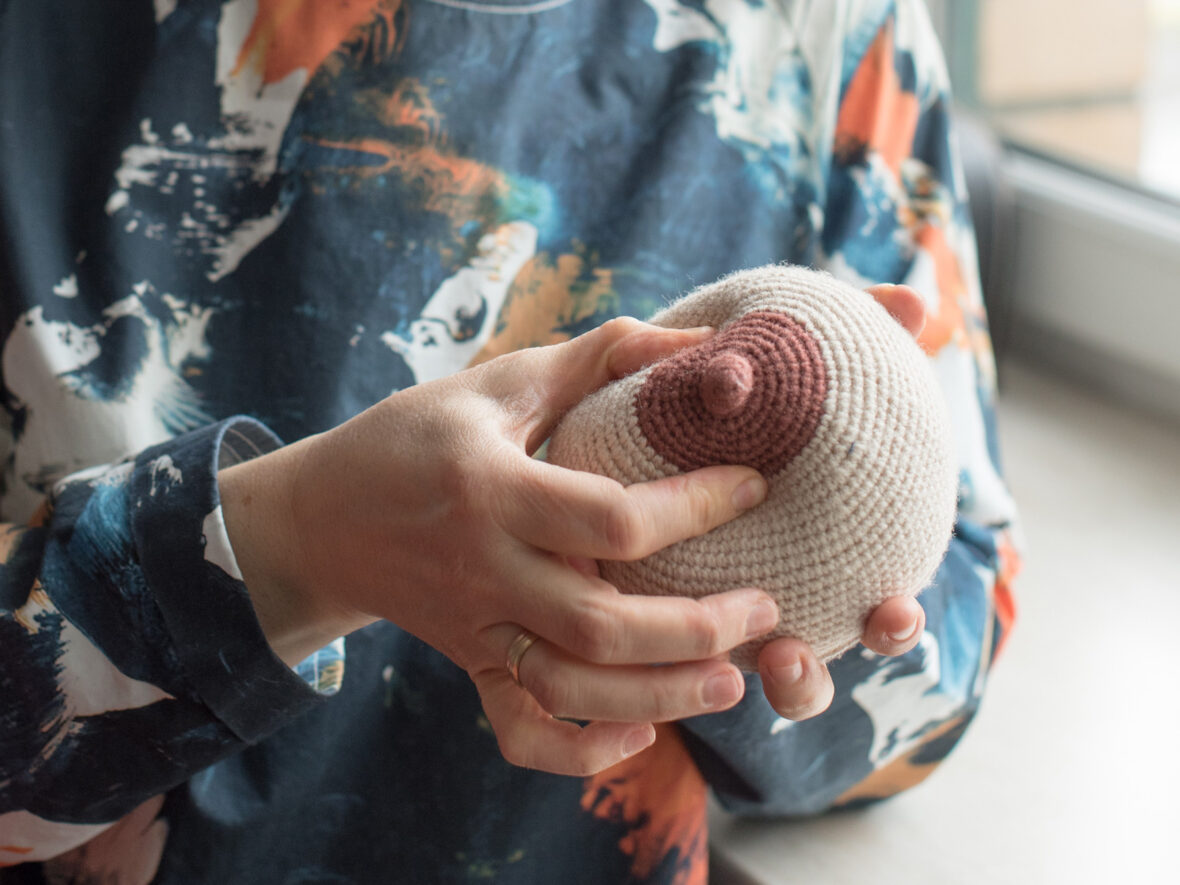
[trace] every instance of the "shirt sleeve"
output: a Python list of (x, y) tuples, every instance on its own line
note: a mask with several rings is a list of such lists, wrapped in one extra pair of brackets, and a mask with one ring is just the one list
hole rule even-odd
[(923, 780), (954, 747), (978, 709), (992, 663), (1003, 646), (1015, 613), (1009, 584), (1018, 567), (1014, 507), (1001, 477), (994, 418), (995, 374), (978, 276), (975, 244), (951, 120), (948, 83), (941, 52), (921, 2), (900, 0), (895, 4), (875, 4), (848, 30), (841, 66), (840, 96), (831, 124), (831, 148), (823, 189), (823, 264), (838, 277), (864, 287), (881, 282), (908, 283), (926, 299), (928, 318), (919, 342), (930, 357), (951, 409), (960, 467), (958, 513), (950, 547), (933, 583), (918, 597), (927, 614), (927, 627), (916, 649), (898, 658), (881, 657), (859, 647), (830, 663), (836, 694), (830, 710), (811, 720), (793, 723), (777, 716), (765, 700), (757, 676), (750, 676), (745, 699), (735, 710), (684, 722), (685, 742), (726, 808), (752, 815), (799, 815), (884, 798)]
[(280, 445), (264, 426), (248, 419), (230, 419), (160, 444), (122, 462), (74, 474), (58, 484), (33, 526), (7, 526), (0, 542), (0, 866), (45, 859), (86, 841), (139, 804), (189, 778), (194, 772), (270, 734), (299, 715), (338, 685), (342, 662), (331, 647), (293, 671), (274, 655), (262, 634), (234, 558), (222, 520), (216, 480), (217, 470)]

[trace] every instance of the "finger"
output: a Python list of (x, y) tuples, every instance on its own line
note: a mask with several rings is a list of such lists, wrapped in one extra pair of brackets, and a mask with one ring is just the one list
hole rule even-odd
[(820, 663), (806, 643), (793, 637), (771, 641), (763, 648), (759, 656), (759, 666), (764, 692), (771, 705), (782, 717), (793, 720), (808, 719), (826, 710), (834, 697), (834, 687), (827, 667)]
[(869, 287), (866, 291), (871, 295), (916, 339), (925, 326), (926, 316), (925, 305), (920, 295), (910, 287), (902, 285), (883, 284)]
[(641, 329), (623, 336), (612, 346), (607, 354), (607, 370), (610, 381), (628, 375), (671, 355), (682, 348), (702, 343), (715, 334), (716, 330), (710, 327), (697, 327), (684, 329), (672, 328), (644, 324)]
[(620, 317), (612, 320), (568, 342), (520, 351), (489, 362), (477, 368), (470, 377), (480, 386), (482, 392), (505, 402), (508, 423), (504, 433), (530, 451), (550, 435), (553, 426), (562, 415), (588, 395), (609, 382), (669, 355), (686, 346), (700, 343), (715, 333), (711, 328), (672, 329), (651, 325), (629, 317)]
[[(564, 650), (588, 662), (614, 665), (663, 663), (702, 660), (722, 655), (744, 642), (769, 632), (778, 621), (778, 610), (773, 600), (761, 590), (744, 588), (699, 598), (623, 594), (600, 578), (575, 573), (556, 559), (545, 559), (521, 568), (517, 573), (530, 575), (515, 586), (506, 615)], [(485, 638), (488, 652), (498, 654), (512, 639)]]
[(584, 777), (597, 773), (650, 746), (655, 738), (655, 730), (649, 723), (593, 722), (585, 726), (559, 720), (546, 713), (529, 693), (511, 679), (506, 672), (488, 671), (475, 677), (485, 713), (497, 739), (501, 753), (508, 762), (523, 767), (559, 774)]
[(908, 652), (917, 645), (925, 626), (925, 611), (915, 598), (908, 597), (893, 597), (886, 600), (872, 612), (867, 622), (862, 638), (863, 644), (871, 650), (880, 654), (894, 656)]
[(534, 460), (521, 466), (510, 492), (511, 500), (503, 512), (504, 527), (511, 535), (547, 551), (599, 559), (633, 562), (677, 542), (702, 535), (764, 501), (768, 487), (762, 475), (749, 467), (717, 466), (624, 487), (615, 480)]
[(542, 640), (533, 644), (521, 661), (518, 670), (520, 682), (549, 714), (562, 718), (635, 722), (664, 722), (727, 709), (737, 703), (744, 693), (744, 681), (739, 670), (723, 659), (704, 660), (667, 666), (605, 666), (592, 664)]

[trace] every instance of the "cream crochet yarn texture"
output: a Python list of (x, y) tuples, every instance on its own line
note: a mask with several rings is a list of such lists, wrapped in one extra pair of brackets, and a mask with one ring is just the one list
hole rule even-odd
[(550, 439), (547, 458), (551, 463), (610, 476), (628, 485), (715, 464), (742, 464), (758, 468), (770, 483), (765, 503), (707, 534), (679, 543), (636, 562), (600, 562), (602, 576), (626, 593), (701, 596), (738, 587), (760, 587), (775, 596), (782, 616), (774, 635), (735, 649), (731, 659), (743, 669), (757, 670), (757, 652), (771, 637), (792, 636), (807, 640), (821, 660), (829, 660), (857, 644), (869, 612), (890, 595), (915, 595), (931, 580), (948, 545), (956, 507), (957, 467), (946, 409), (927, 358), (906, 331), (870, 295), (819, 272), (781, 265), (740, 272), (694, 291), (650, 320), (668, 327), (714, 326), (716, 336), (619, 380), (592, 394), (566, 415)]

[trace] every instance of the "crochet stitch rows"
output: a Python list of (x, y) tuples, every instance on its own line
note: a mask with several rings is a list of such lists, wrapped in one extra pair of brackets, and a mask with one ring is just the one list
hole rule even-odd
[(757, 670), (757, 652), (770, 637), (795, 636), (808, 641), (821, 661), (832, 659), (857, 643), (869, 612), (890, 595), (915, 595), (931, 580), (949, 543), (957, 496), (957, 466), (946, 408), (928, 360), (910, 336), (871, 296), (825, 274), (796, 267), (774, 266), (740, 272), (697, 290), (651, 318), (653, 323), (671, 327), (715, 326), (718, 335), (598, 390), (568, 413), (551, 437), (547, 456), (553, 464), (608, 475), (627, 485), (714, 464), (745, 464), (761, 470), (770, 484), (765, 503), (705, 535), (681, 542), (636, 562), (601, 562), (601, 575), (625, 593), (701, 596), (739, 587), (761, 587), (777, 599), (782, 619), (773, 635), (735, 649), (731, 657), (742, 669)]

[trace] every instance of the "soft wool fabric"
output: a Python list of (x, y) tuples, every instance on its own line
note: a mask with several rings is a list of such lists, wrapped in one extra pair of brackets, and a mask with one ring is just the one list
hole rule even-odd
[(915, 595), (931, 580), (949, 542), (956, 506), (957, 472), (948, 415), (928, 361), (913, 339), (870, 295), (823, 274), (795, 267), (773, 266), (737, 273), (697, 290), (652, 318), (652, 323), (672, 327), (715, 326), (715, 337), (602, 388), (569, 412), (552, 436), (547, 454), (551, 463), (610, 476), (628, 485), (715, 464), (744, 464), (760, 470), (770, 483), (769, 497), (761, 506), (703, 536), (682, 542), (637, 562), (601, 562), (602, 576), (626, 593), (700, 596), (748, 585), (765, 589), (777, 599), (782, 618), (773, 636), (742, 646), (731, 657), (743, 669), (757, 669), (757, 652), (769, 638), (791, 635), (808, 641), (821, 660), (829, 660), (857, 643), (869, 612), (891, 595)]

